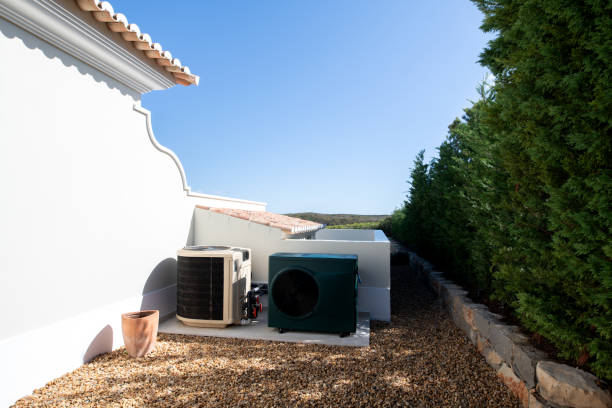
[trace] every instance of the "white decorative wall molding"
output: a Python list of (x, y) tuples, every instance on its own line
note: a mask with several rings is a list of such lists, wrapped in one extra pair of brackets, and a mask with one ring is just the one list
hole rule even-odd
[(190, 187), (188, 186), (184, 169), (179, 159), (173, 151), (165, 147), (158, 142), (154, 134), (152, 127), (151, 116), (151, 112), (143, 107), (138, 103), (133, 105), (133, 109), (137, 112), (145, 116), (146, 120), (146, 126), (148, 135), (151, 142), (156, 149), (161, 152), (169, 156), (174, 162), (177, 167), (180, 174), (184, 191), (188, 193), (190, 192)]
[(256, 207), (261, 207), (260, 210), (265, 210), (267, 203), (253, 201), (241, 199), (219, 196), (193, 192), (187, 183), (185, 172), (180, 160), (173, 151), (165, 147), (158, 142), (153, 132), (151, 118), (151, 112), (143, 107), (137, 102), (133, 107), (134, 110), (144, 115), (146, 119), (146, 126), (150, 141), (157, 150), (169, 156), (174, 162), (178, 170), (181, 177), (183, 189), (186, 192), (187, 196), (223, 202), (243, 204)]
[(263, 207), (257, 210), (265, 211), (265, 206), (266, 208), (267, 203), (263, 202), (259, 202), (222, 196), (213, 195), (201, 193), (193, 192), (189, 191), (188, 196), (197, 198), (201, 198), (205, 199), (225, 201), (229, 202), (238, 203), (261, 207)]
[(175, 85), (174, 81), (159, 72), (120, 46), (72, 13), (53, 1), (43, 0), (0, 0), (0, 16), (28, 31), (78, 59), (83, 61), (120, 82), (140, 93), (145, 93), (153, 90), (166, 89)]

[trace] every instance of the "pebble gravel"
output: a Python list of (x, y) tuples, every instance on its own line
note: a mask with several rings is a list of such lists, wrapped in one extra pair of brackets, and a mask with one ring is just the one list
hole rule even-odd
[(361, 348), (160, 334), (156, 350), (142, 359), (130, 359), (124, 348), (102, 355), (72, 372), (54, 380), (15, 403), (15, 407), (190, 407), (227, 406), (282, 407), (293, 406), (308, 407), (397, 407), (519, 407), (519, 402), (502, 383), (461, 331), (457, 329), (431, 292), (413, 278), (407, 266), (393, 266), (392, 271), (392, 323), (372, 322), (370, 346)]

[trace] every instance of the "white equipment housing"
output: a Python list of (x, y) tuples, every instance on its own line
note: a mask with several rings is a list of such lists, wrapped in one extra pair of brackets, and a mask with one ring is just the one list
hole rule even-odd
[(251, 249), (222, 246), (195, 246), (177, 250), (177, 318), (187, 325), (201, 327), (225, 327), (232, 324), (237, 324), (246, 317), (244, 304), (251, 286)]

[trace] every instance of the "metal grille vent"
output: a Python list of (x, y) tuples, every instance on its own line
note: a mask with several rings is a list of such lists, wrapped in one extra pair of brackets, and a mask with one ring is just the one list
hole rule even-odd
[(177, 283), (177, 314), (186, 318), (210, 320), (223, 320), (224, 272), (224, 257), (183, 257), (179, 256), (177, 267), (178, 276)]
[(313, 311), (319, 299), (319, 291), (318, 284), (310, 274), (302, 270), (296, 269), (291, 269), (282, 272), (274, 279), (271, 290), (274, 302), (280, 311), (291, 317), (299, 317), (307, 315)]

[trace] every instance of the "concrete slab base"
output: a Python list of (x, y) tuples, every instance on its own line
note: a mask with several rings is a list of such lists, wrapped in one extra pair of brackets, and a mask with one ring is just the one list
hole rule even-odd
[(188, 326), (179, 321), (176, 316), (172, 316), (160, 323), (158, 331), (161, 333), (234, 338), (302, 343), (360, 347), (369, 347), (370, 319), (369, 313), (359, 313), (357, 325), (357, 332), (343, 338), (336, 334), (313, 332), (305, 332), (291, 331), (282, 334), (275, 328), (268, 327), (267, 314), (267, 307), (261, 312), (256, 320), (252, 320), (249, 324), (230, 326), (226, 328), (201, 328)]

